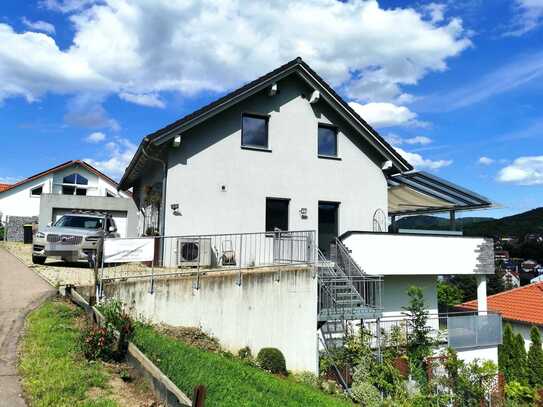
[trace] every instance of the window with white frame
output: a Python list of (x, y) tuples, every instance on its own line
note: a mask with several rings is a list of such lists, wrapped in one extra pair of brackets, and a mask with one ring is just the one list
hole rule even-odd
[(62, 190), (62, 194), (67, 195), (78, 195), (83, 196), (87, 195), (87, 190), (86, 186), (88, 185), (88, 179), (81, 175), (76, 173), (73, 173), (63, 178)]

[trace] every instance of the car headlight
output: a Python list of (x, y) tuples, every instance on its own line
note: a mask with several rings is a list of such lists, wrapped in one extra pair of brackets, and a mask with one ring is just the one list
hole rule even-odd
[(35, 236), (37, 237), (35, 238), (39, 238), (42, 239), (46, 237), (45, 234), (46, 233), (38, 232), (37, 232)]

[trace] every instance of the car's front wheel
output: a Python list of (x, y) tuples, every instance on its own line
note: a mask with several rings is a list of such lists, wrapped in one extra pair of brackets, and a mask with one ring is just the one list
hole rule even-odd
[(37, 264), (42, 265), (45, 263), (46, 259), (46, 257), (42, 256), (34, 256), (33, 254), (32, 259), (33, 264)]

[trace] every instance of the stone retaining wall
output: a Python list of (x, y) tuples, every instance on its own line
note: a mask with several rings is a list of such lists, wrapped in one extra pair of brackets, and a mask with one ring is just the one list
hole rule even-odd
[(13, 216), (9, 216), (5, 226), (6, 228), (6, 237), (8, 241), (24, 241), (24, 231), (23, 226), (26, 224), (37, 224), (39, 220), (38, 216), (31, 217)]

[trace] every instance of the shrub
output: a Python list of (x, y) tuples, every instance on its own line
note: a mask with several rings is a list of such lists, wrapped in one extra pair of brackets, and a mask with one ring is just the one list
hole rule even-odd
[(511, 383), (507, 383), (505, 387), (505, 392), (508, 402), (517, 403), (520, 405), (531, 405), (536, 399), (535, 393), (530, 387), (523, 384), (517, 381), (512, 381)]
[(114, 359), (118, 361), (122, 360), (126, 355), (128, 348), (128, 343), (134, 332), (134, 324), (132, 318), (124, 311), (122, 302), (116, 299), (112, 299), (105, 302), (98, 307), (99, 311), (103, 314), (107, 325), (110, 325), (110, 329), (113, 328), (119, 332), (119, 338), (118, 338), (114, 355)]
[(250, 347), (246, 346), (245, 346), (238, 351), (238, 357), (243, 360), (247, 360), (251, 361), (253, 358), (252, 353)]
[(81, 349), (87, 360), (96, 360), (100, 359), (106, 361), (114, 359), (115, 351), (115, 344), (116, 340), (113, 331), (110, 327), (104, 327), (92, 326), (84, 330), (81, 341)]
[(318, 388), (319, 386), (319, 380), (317, 376), (311, 372), (307, 371), (302, 371), (304, 372), (298, 372), (293, 374), (293, 378), (296, 382), (304, 384), (314, 388)]
[(530, 333), (531, 343), (528, 354), (527, 359), (527, 371), (528, 381), (530, 385), (534, 387), (539, 388), (543, 386), (543, 352), (540, 333), (538, 327), (533, 326)]
[(272, 373), (285, 375), (287, 374), (285, 358), (279, 349), (275, 348), (262, 348), (259, 352), (257, 356), (257, 364), (259, 367)]
[(359, 382), (352, 385), (352, 394), (353, 398), (363, 406), (368, 407), (378, 407), (382, 405), (382, 401), (381, 396), (379, 392), (376, 387), (367, 382)]

